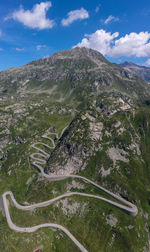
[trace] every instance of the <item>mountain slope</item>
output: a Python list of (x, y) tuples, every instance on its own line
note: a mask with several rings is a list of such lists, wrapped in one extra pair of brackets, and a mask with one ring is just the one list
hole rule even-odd
[(144, 81), (150, 82), (150, 68), (145, 66), (140, 66), (135, 64), (131, 62), (125, 62), (118, 65), (122, 67), (126, 70), (128, 70), (132, 72), (132, 73), (137, 75), (141, 77), (141, 79), (146, 80)]
[[(100, 109), (103, 102), (95, 108), (94, 106), (83, 112), (76, 117), (70, 125), (62, 137), (47, 163), (46, 172), (50, 175), (62, 175), (77, 174), (91, 179), (102, 186), (120, 195), (124, 198), (137, 205), (139, 213), (135, 218), (131, 218), (118, 211), (110, 206), (102, 207), (103, 203), (99, 206), (98, 210), (93, 207), (95, 219), (91, 218), (90, 203), (86, 211), (85, 218), (88, 221), (86, 225), (88, 231), (93, 225), (93, 221), (101, 223), (99, 227), (98, 223), (94, 228), (93, 234), (94, 240), (98, 246), (94, 249), (91, 245), (91, 241), (89, 237), (87, 248), (91, 251), (99, 251), (98, 248), (103, 248), (102, 241), (105, 241), (105, 251), (126, 251), (127, 247), (131, 251), (149, 251), (149, 215), (150, 211), (149, 200), (149, 183), (150, 175), (149, 156), (150, 146), (149, 142), (150, 122), (150, 108), (142, 108), (135, 110), (124, 102), (118, 98), (118, 108), (116, 108), (116, 99), (110, 95), (109, 98), (111, 101), (111, 108), (107, 108), (109, 113), (104, 109)], [(106, 228), (107, 221), (110, 217), (113, 224)], [(95, 234), (102, 231), (99, 241)], [(109, 213), (106, 214), (106, 209), (109, 209)], [(82, 235), (77, 236), (82, 240)], [(86, 192), (86, 190), (79, 190), (82, 192)], [(112, 237), (115, 237), (113, 241)]]
[(34, 61), (22, 67), (9, 69), (1, 72), (0, 75), (0, 81), (1, 85), (0, 90), (0, 95), (15, 96), (20, 96), (25, 97), (31, 94), (34, 95), (42, 93), (47, 93), (55, 101), (67, 101), (71, 99), (78, 101), (85, 99), (92, 95), (97, 95), (105, 90), (109, 91), (113, 89), (116, 89), (124, 93), (124, 92), (135, 97), (139, 96), (141, 99), (141, 87), (142, 89), (142, 96), (146, 96), (149, 88), (146, 83), (139, 78), (128, 71), (123, 69), (116, 65), (109, 62), (98, 52), (91, 49), (83, 48), (73, 48), (75, 49), (59, 52), (50, 57), (36, 61)]
[[(75, 48), (57, 53), (50, 57), (32, 62), (22, 67), (9, 69), (0, 73), (0, 189), (0, 195), (7, 191), (12, 191), (17, 202), (24, 206), (49, 200), (68, 192), (78, 192), (98, 195), (110, 198), (105, 193), (99, 191), (91, 185), (79, 179), (70, 178), (59, 181), (51, 181), (43, 178), (40, 173), (32, 164), (31, 154), (37, 153), (33, 145), (38, 142), (37, 146), (47, 153), (47, 160), (41, 155), (44, 162), (42, 166), (49, 175), (72, 174), (84, 176), (135, 204), (138, 208), (138, 216), (131, 216), (103, 201), (91, 198), (85, 198), (78, 195), (60, 200), (49, 206), (23, 212), (12, 205), (10, 200), (9, 208), (12, 220), (19, 227), (35, 226), (44, 223), (55, 223), (63, 226), (68, 229), (83, 246), (90, 252), (108, 251), (115, 252), (150, 252), (150, 199), (149, 195), (150, 189), (150, 99), (149, 85), (139, 77), (129, 71), (107, 61), (99, 52), (85, 48)], [(4, 213), (3, 204), (0, 197), (0, 251), (11, 252), (17, 251), (24, 252), (40, 249), (47, 252), (77, 252), (77, 247), (62, 231), (44, 228), (32, 233), (17, 233), (9, 229)], [(49, 149), (41, 143), (46, 144), (53, 148)], [(43, 139), (42, 135), (47, 135), (47, 139)], [(64, 127), (63, 135), (59, 138)], [(54, 141), (49, 141), (50, 137)]]

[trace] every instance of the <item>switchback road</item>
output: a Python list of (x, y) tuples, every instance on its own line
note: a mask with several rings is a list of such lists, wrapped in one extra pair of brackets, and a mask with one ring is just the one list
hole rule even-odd
[[(100, 190), (104, 192), (121, 203), (119, 203), (97, 195), (82, 193), (76, 192), (72, 192), (66, 193), (54, 198), (47, 201), (31, 205), (25, 206), (23, 206), (16, 202), (13, 193), (9, 191), (4, 193), (2, 196), (3, 199), (4, 209), (8, 224), (10, 228), (17, 232), (29, 232), (27, 233), (33, 232), (39, 229), (39, 228), (48, 227), (55, 228), (60, 230), (64, 232), (76, 245), (82, 252), (87, 252), (87, 251), (79, 241), (64, 227), (60, 225), (52, 223), (47, 223), (31, 227), (19, 227), (15, 225), (12, 221), (10, 216), (8, 203), (7, 196), (11, 196), (10, 197), (15, 207), (23, 211), (32, 210), (36, 208), (48, 206), (54, 202), (66, 197), (70, 197), (76, 195), (78, 195), (82, 197), (94, 198), (95, 199), (102, 200), (122, 210), (128, 214), (133, 216), (137, 215), (138, 211), (137, 207), (135, 205), (119, 196), (119, 195), (115, 194), (104, 188), (92, 181), (84, 177), (77, 175), (65, 175), (51, 176), (45, 173), (43, 167), (40, 165), (46, 164), (46, 161), (50, 156), (51, 155), (44, 150), (37, 146), (42, 144), (45, 148), (49, 149), (53, 149), (55, 148), (55, 144), (54, 140), (50, 137), (46, 135), (41, 136), (46, 139), (51, 141), (52, 145), (53, 146), (50, 146), (42, 142), (38, 142), (32, 145), (32, 149), (33, 147), (37, 152), (30, 155), (30, 158), (34, 160), (32, 164), (40, 171), (42, 176), (52, 181), (65, 179), (68, 178), (76, 178), (81, 179), (90, 184), (91, 184)], [(55, 135), (57, 139), (59, 138), (57, 133), (51, 133), (50, 131), (49, 135)], [(66, 128), (64, 128), (61, 133), (60, 137), (61, 137)]]

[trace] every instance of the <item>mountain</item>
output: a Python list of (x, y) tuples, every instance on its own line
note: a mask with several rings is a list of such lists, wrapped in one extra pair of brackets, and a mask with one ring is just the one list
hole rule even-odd
[(128, 70), (132, 72), (132, 73), (137, 75), (141, 77), (141, 79), (146, 80), (144, 81), (150, 82), (150, 68), (145, 66), (140, 66), (135, 64), (131, 62), (125, 62), (118, 65), (122, 67), (126, 70)]
[[(58, 52), (50, 57), (31, 62), (26, 65), (17, 68), (13, 68), (0, 72), (0, 195), (11, 190), (17, 202), (21, 204), (20, 209), (16, 208), (8, 194), (6, 204), (10, 203), (8, 207), (13, 223), (19, 227), (31, 227), (45, 223), (55, 223), (67, 228), (78, 241), (89, 252), (107, 251), (116, 252), (136, 252), (150, 251), (150, 198), (149, 194), (150, 190), (150, 88), (149, 84), (130, 70), (109, 62), (97, 51), (91, 49), (77, 48)], [(36, 232), (26, 233), (15, 232), (9, 228), (2, 198), (0, 197), (0, 251), (44, 251), (73, 252), (80, 251), (71, 239), (63, 232), (55, 227), (51, 228), (40, 228)], [(114, 199), (88, 182), (80, 178), (86, 178), (129, 201), (138, 207), (138, 212), (136, 216), (131, 216), (113, 205), (93, 197), (84, 197), (80, 194), (92, 194), (112, 200)], [(48, 205), (47, 201), (67, 193), (74, 193), (78, 194), (62, 198)], [(35, 209), (35, 205), (27, 211), (21, 210), (24, 206), (28, 207), (39, 202), (46, 202), (44, 206)], [(41, 175), (38, 165), (42, 167), (46, 174), (52, 177), (47, 179)], [(76, 175), (81, 177), (69, 177), (69, 175)], [(61, 179), (65, 175), (69, 178)], [(56, 175), (58, 180), (53, 180)]]
[(62, 101), (75, 99), (77, 102), (90, 97), (91, 96), (103, 92), (104, 90), (109, 91), (114, 89), (126, 94), (135, 96), (140, 95), (141, 99), (141, 87), (143, 91), (142, 94), (146, 96), (149, 88), (139, 77), (132, 74), (131, 71), (125, 70), (118, 66), (109, 62), (98, 52), (91, 49), (77, 47), (71, 50), (67, 50), (59, 52), (50, 57), (32, 62), (22, 67), (10, 69), (0, 72), (0, 80), (1, 84), (0, 95), (15, 96), (20, 96), (25, 97), (31, 94), (48, 93), (52, 99), (57, 101), (61, 100)]

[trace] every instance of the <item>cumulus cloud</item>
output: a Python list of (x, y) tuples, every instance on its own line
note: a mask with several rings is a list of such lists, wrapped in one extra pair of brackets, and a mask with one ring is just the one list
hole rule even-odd
[(150, 33), (146, 32), (135, 33), (133, 32), (129, 34), (126, 34), (125, 36), (118, 39), (117, 38), (119, 35), (118, 31), (112, 34), (109, 32), (104, 31), (106, 30), (100, 29), (102, 30), (97, 30), (96, 32), (89, 35), (85, 35), (81, 42), (77, 44), (77, 46), (91, 48), (97, 50), (103, 54), (106, 55), (113, 57), (117, 57), (124, 56), (128, 57), (132, 56), (141, 57), (150, 57)]
[(20, 51), (18, 52), (24, 51), (24, 48), (16, 48), (16, 51)]
[(148, 59), (145, 63), (144, 65), (149, 66), (150, 66), (150, 59)]
[(48, 46), (44, 45), (37, 45), (36, 47), (37, 51), (39, 51), (43, 48), (46, 48)]
[(39, 4), (35, 4), (32, 9), (33, 10), (23, 10), (25, 9), (21, 6), (19, 10), (15, 11), (11, 16), (5, 18), (5, 20), (12, 19), (16, 20), (22, 23), (26, 26), (30, 28), (37, 29), (44, 29), (51, 28), (53, 27), (55, 23), (54, 21), (47, 18), (46, 15), (46, 14), (48, 10), (52, 5), (50, 1), (46, 2), (42, 2)]
[(104, 22), (106, 24), (110, 23), (111, 21), (115, 22), (119, 21), (119, 18), (115, 17), (111, 15), (109, 16), (108, 17)]
[(112, 57), (127, 56), (145, 57), (149, 57), (150, 55), (150, 43), (149, 41), (150, 37), (150, 33), (146, 32), (135, 33), (133, 32), (131, 33), (126, 35), (115, 41), (115, 43), (112, 49), (110, 54)]
[(68, 26), (72, 23), (77, 20), (81, 20), (89, 18), (89, 13), (83, 8), (80, 9), (71, 11), (67, 14), (67, 18), (65, 19), (66, 18), (62, 19), (61, 23), (62, 25), (63, 26)]
[(85, 35), (85, 39), (84, 37), (81, 42), (76, 45), (76, 46), (80, 47), (84, 47), (91, 48), (97, 50), (102, 53), (102, 54), (107, 55), (111, 49), (111, 44), (115, 38), (119, 36), (119, 33), (117, 32), (112, 34), (109, 32), (104, 31), (106, 30), (100, 29), (102, 30), (97, 30), (96, 32), (89, 35)]
[(50, 55), (46, 55), (42, 58), (45, 59), (50, 57)]

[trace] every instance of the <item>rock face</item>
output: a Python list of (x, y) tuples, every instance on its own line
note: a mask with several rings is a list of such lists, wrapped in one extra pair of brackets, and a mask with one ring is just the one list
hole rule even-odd
[(120, 66), (124, 68), (124, 69), (129, 71), (136, 75), (140, 76), (142, 79), (148, 82), (150, 82), (150, 68), (145, 66), (140, 66), (135, 64), (131, 62), (123, 62), (125, 63), (121, 63)]

